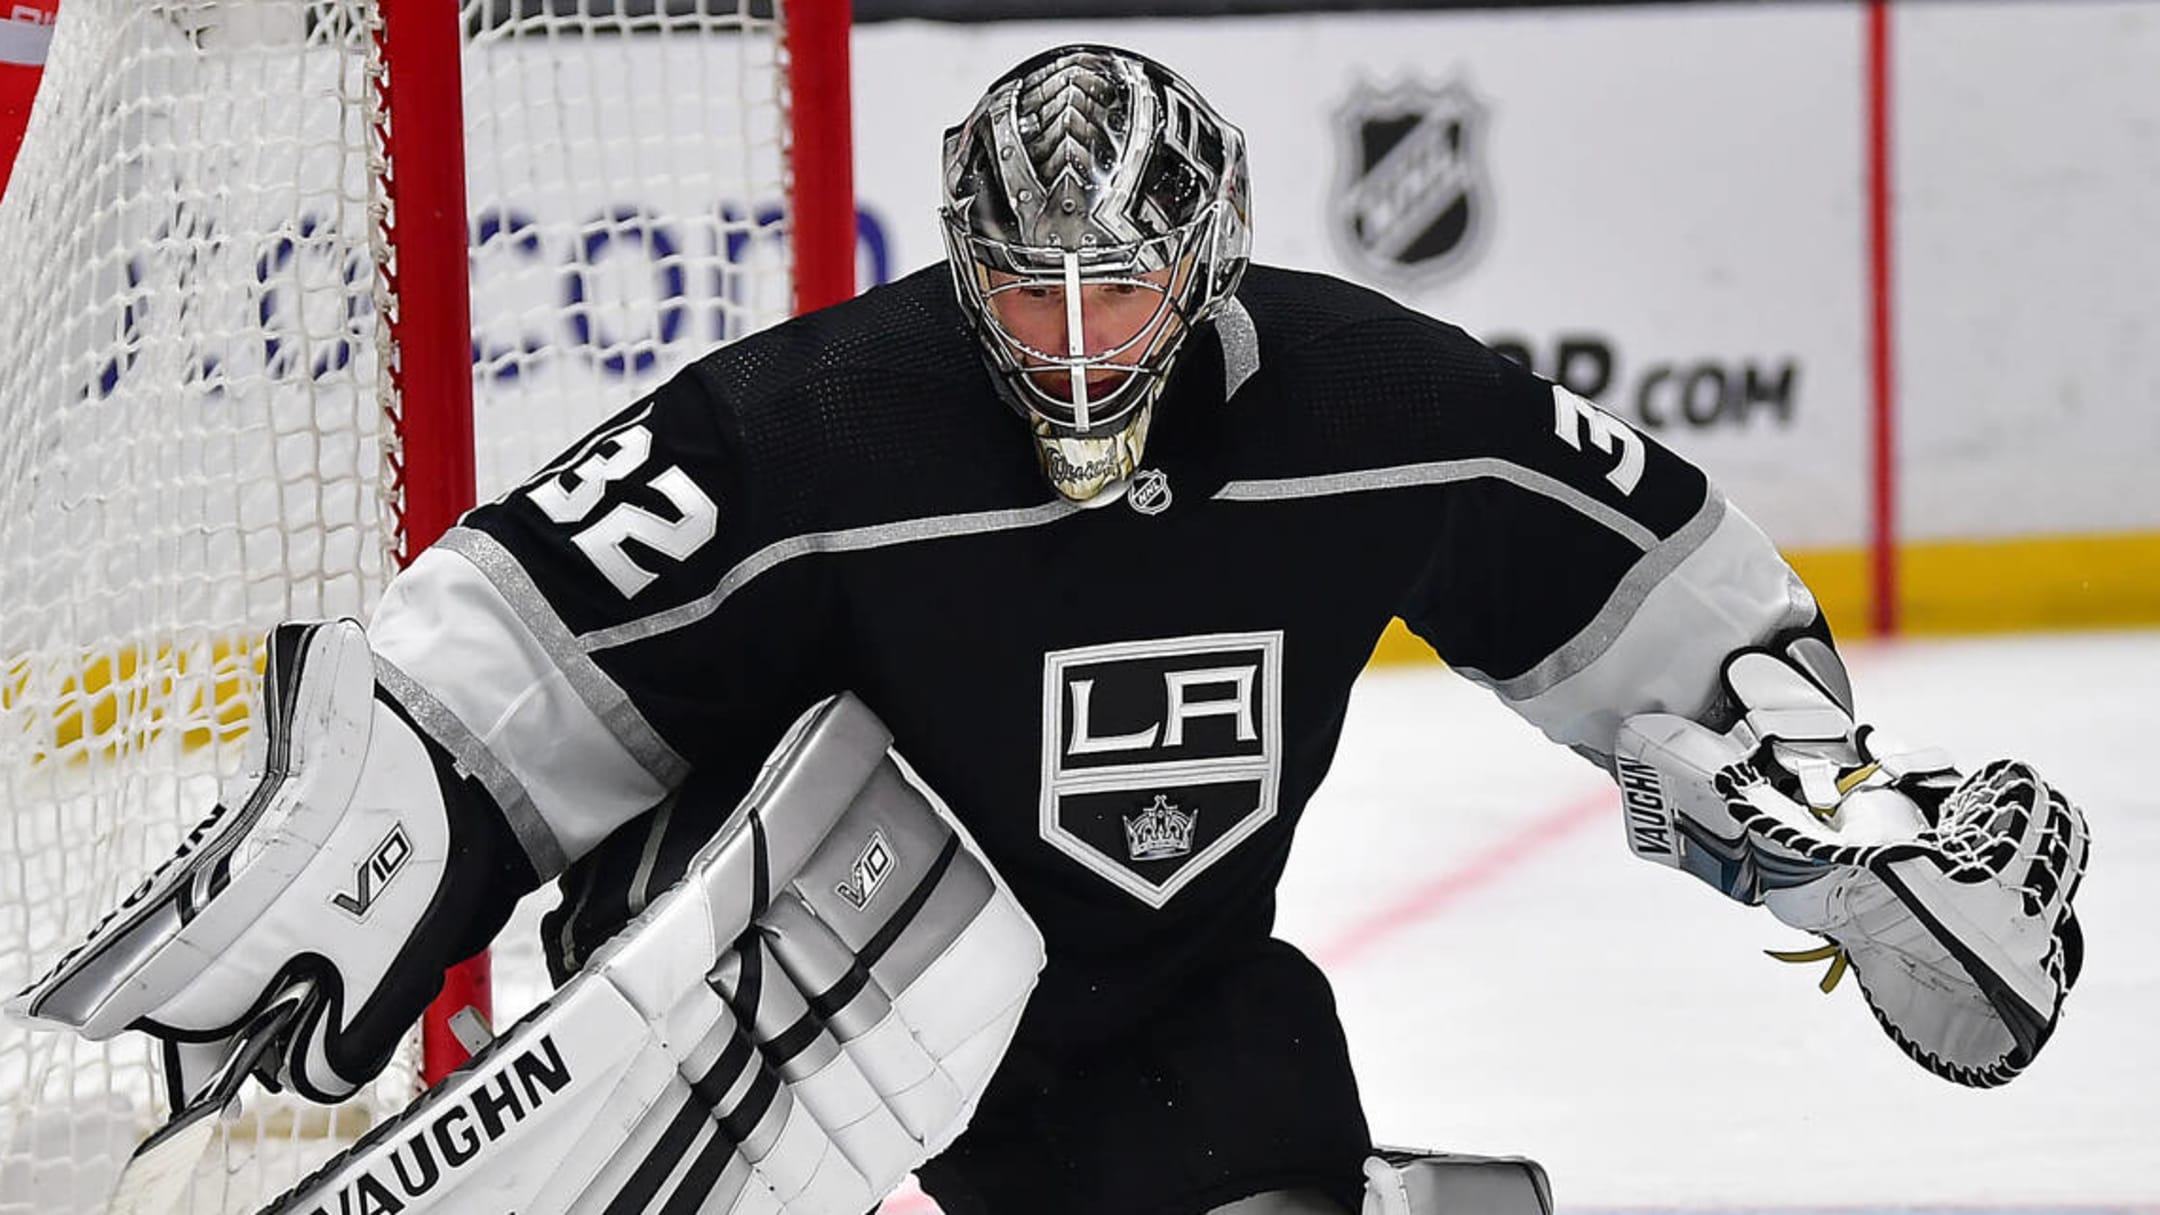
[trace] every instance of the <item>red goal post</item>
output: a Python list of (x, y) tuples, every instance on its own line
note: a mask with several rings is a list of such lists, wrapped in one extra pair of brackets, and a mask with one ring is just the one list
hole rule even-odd
[[(397, 556), (402, 566), (475, 505), (469, 304), (462, 263), (468, 240), (462, 128), (429, 122), (423, 138), (400, 143), (395, 115), (461, 113), (458, 14), (439, 0), (381, 0), (382, 119), (377, 126), (391, 263), (378, 271), (389, 277), (398, 311), (390, 327), (396, 342), (389, 398), (402, 442), (393, 456), (389, 501), (401, 525)], [(788, 206), (795, 311), (811, 311), (855, 294), (855, 212), (853, 195), (847, 0), (789, 0), (783, 25), (788, 103)], [(489, 960), (483, 955), (454, 969), (424, 1025), (422, 1080), (431, 1086), (468, 1057), (449, 1021), (466, 1007), (492, 1018)]]

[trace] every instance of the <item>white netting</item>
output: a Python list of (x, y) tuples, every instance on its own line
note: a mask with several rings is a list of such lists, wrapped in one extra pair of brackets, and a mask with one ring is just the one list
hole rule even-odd
[[(240, 762), (240, 737), (254, 694), (257, 639), (280, 619), (368, 614), (388, 574), (368, 169), (370, 5), (362, 0), (65, 0), (34, 117), (0, 213), (0, 996), (38, 975), (175, 844)], [(688, 16), (595, 16), (599, 0), (470, 0), (464, 11), (480, 494), (497, 494), (578, 433), (702, 350), (786, 313), (779, 55), (772, 21), (708, 0), (659, 4)], [(96, 1210), (127, 1151), (163, 1118), (148, 1045), (136, 1035), (102, 1046), (0, 1025), (0, 1215), (63, 1215)], [(258, 1098), (200, 1172), (188, 1212), (250, 1211), (410, 1092), (409, 1059), (360, 1102), (334, 1116)], [(400, 130), (456, 120), (432, 114)]]
[[(772, 22), (713, 3), (672, 3), (688, 15), (601, 19), (546, 14), (593, 4), (498, 1), (469, 4), (465, 86), (469, 204), (477, 238), (473, 259), (476, 469), (483, 499), (506, 490), (581, 433), (705, 349), (785, 317), (790, 303), (782, 229), (782, 118)], [(472, 21), (512, 10), (539, 15)]]

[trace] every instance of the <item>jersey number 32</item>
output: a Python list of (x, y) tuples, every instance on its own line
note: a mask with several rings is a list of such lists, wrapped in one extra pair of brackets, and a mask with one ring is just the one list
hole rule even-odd
[(679, 465), (672, 465), (641, 482), (671, 505), (678, 517), (673, 520), (629, 502), (616, 501), (590, 523), (584, 523), (609, 495), (610, 487), (641, 472), (651, 456), (652, 434), (643, 424), (631, 424), (597, 441), (583, 458), (563, 470), (543, 476), (526, 490), (527, 497), (553, 522), (564, 525), (584, 524), (570, 539), (626, 598), (636, 595), (659, 576), (633, 559), (626, 546), (630, 540), (676, 561), (686, 560), (716, 535), (718, 507)]

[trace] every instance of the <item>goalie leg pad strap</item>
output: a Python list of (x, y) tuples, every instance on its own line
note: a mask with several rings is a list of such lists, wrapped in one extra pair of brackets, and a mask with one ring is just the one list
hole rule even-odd
[[(277, 1202), (275, 1215), (309, 1215), (318, 1210), (400, 1209), (410, 1215), (498, 1208), (530, 1215), (635, 1215), (664, 1211), (860, 1215), (960, 1132), (1011, 1037), (1043, 961), (1041, 936), (940, 804), (900, 766), (874, 716), (849, 697), (813, 710), (689, 870), (544, 1005), (462, 1071)], [(444, 1128), (476, 1130), (470, 1147), (441, 1138)], [(422, 1152), (440, 1166), (423, 1186)]]

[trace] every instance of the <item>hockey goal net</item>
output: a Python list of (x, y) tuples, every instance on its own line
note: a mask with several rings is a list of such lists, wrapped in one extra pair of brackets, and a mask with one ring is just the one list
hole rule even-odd
[[(845, 0), (606, 0), (63, 0), (37, 103), (0, 216), (0, 995), (34, 978), (172, 849), (240, 765), (264, 632), (283, 619), (368, 615), (389, 575), (472, 500), (501, 492), (566, 442), (704, 349), (852, 290), (856, 240), (846, 172)], [(65, 1215), (99, 1210), (127, 1153), (165, 1117), (150, 1042), (136, 1034), (102, 1045), (0, 1025), (0, 1215)], [(417, 1045), (361, 1099), (327, 1112), (255, 1094), (198, 1169), (183, 1212), (251, 1212), (411, 1095), (426, 1063)]]

